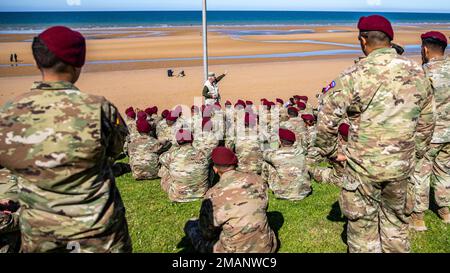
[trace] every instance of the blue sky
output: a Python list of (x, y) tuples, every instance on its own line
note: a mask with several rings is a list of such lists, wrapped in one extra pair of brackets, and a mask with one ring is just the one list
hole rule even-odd
[[(443, 12), (450, 13), (450, 0), (208, 0), (209, 10), (293, 10), (356, 11), (417, 12)], [(0, 5), (0, 11), (73, 11), (96, 10), (201, 10), (201, 0), (1, 0)]]

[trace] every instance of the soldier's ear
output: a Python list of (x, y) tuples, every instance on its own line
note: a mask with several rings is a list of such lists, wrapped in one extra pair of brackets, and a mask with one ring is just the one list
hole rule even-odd
[(214, 166), (213, 165), (213, 170), (215, 174), (218, 174), (218, 169)]

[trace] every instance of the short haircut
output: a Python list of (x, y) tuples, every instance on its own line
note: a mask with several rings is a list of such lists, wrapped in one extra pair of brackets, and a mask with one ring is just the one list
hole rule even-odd
[(52, 53), (39, 37), (35, 37), (33, 40), (32, 47), (33, 56), (39, 69), (48, 69), (52, 70), (57, 73), (63, 73), (67, 72), (70, 66), (59, 59), (56, 55)]
[(431, 38), (426, 38), (422, 40), (422, 45), (425, 46), (433, 51), (438, 51), (442, 53), (444, 53), (446, 49), (447, 45), (443, 42), (437, 39), (433, 38), (429, 37)]
[(281, 139), (281, 141), (282, 145), (287, 146), (291, 146), (295, 143), (293, 142)]
[(235, 165), (220, 165), (214, 164), (214, 165), (218, 170), (223, 171), (231, 168), (235, 168), (237, 166)]
[(292, 109), (288, 109), (288, 114), (289, 116), (298, 117), (298, 112)]
[(360, 36), (366, 38), (368, 43), (370, 46), (389, 45), (392, 40), (388, 35), (383, 32), (379, 31), (361, 31), (360, 34)]

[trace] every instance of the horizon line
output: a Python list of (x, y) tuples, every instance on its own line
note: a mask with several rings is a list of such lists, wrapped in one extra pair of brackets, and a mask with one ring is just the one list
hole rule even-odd
[[(335, 12), (339, 13), (340, 12), (344, 13), (347, 12), (376, 13), (417, 13), (440, 14), (450, 14), (450, 11), (418, 11), (404, 10), (394, 11), (372, 10), (234, 10), (232, 9), (228, 10), (212, 9), (207, 11), (234, 12)], [(17, 12), (15, 13), (26, 12), (146, 12), (150, 11), (155, 12), (184, 12), (188, 11), (197, 12), (203, 11), (198, 9), (174, 10), (156, 10), (151, 9), (137, 10), (75, 10), (70, 10), (10, 10), (0, 11), (0, 13), (10, 13)]]

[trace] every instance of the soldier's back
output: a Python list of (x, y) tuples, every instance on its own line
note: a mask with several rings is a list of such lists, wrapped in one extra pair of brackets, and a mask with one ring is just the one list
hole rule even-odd
[(391, 48), (375, 49), (375, 51), (342, 74), (333, 90), (330, 90), (324, 99), (324, 108), (329, 106), (327, 100), (333, 98), (337, 104), (350, 98), (351, 102), (347, 109), (349, 120), (352, 125), (350, 132), (346, 153), (348, 163), (351, 169), (373, 181), (384, 181), (404, 179), (408, 178), (414, 168), (415, 156), (415, 139), (417, 122), (425, 104), (430, 102), (431, 90), (429, 83), (419, 65), (410, 60), (400, 56)]
[(130, 167), (131, 167), (133, 177), (138, 180), (151, 179), (156, 179), (158, 176), (158, 170), (159, 172), (158, 163), (159, 156), (156, 152), (161, 148), (161, 144), (153, 137), (147, 134), (142, 134), (138, 133), (132, 137), (130, 142), (128, 146), (129, 152)]
[(260, 253), (275, 252), (277, 245), (276, 238), (268, 223), (267, 215), (268, 199), (267, 189), (266, 185), (259, 176), (232, 170), (227, 172), (222, 175), (219, 182), (212, 188), (207, 193), (205, 197), (211, 200), (214, 210), (214, 218), (222, 228), (219, 240), (214, 247), (214, 252), (256, 252)]
[[(57, 249), (62, 250), (66, 248), (67, 241), (76, 240), (81, 243), (84, 251), (129, 251), (131, 247), (126, 226), (124, 207), (111, 170), (110, 158), (118, 155), (122, 149), (127, 130), (116, 108), (104, 98), (83, 93), (70, 83), (64, 82), (37, 82), (31, 91), (20, 96), (12, 102), (5, 105), (0, 113), (0, 160), (5, 166), (23, 179), (19, 198), (24, 208), (20, 217), (22, 233), (27, 236), (22, 245), (25, 251), (34, 251), (43, 252)], [(97, 236), (102, 238), (103, 245), (93, 239)], [(86, 244), (87, 240), (92, 240), (90, 244)]]
[(235, 151), (239, 161), (237, 169), (240, 171), (249, 172), (257, 174), (261, 173), (262, 155), (261, 145), (259, 137), (256, 133), (252, 133), (247, 128), (245, 135), (237, 135), (235, 142)]

